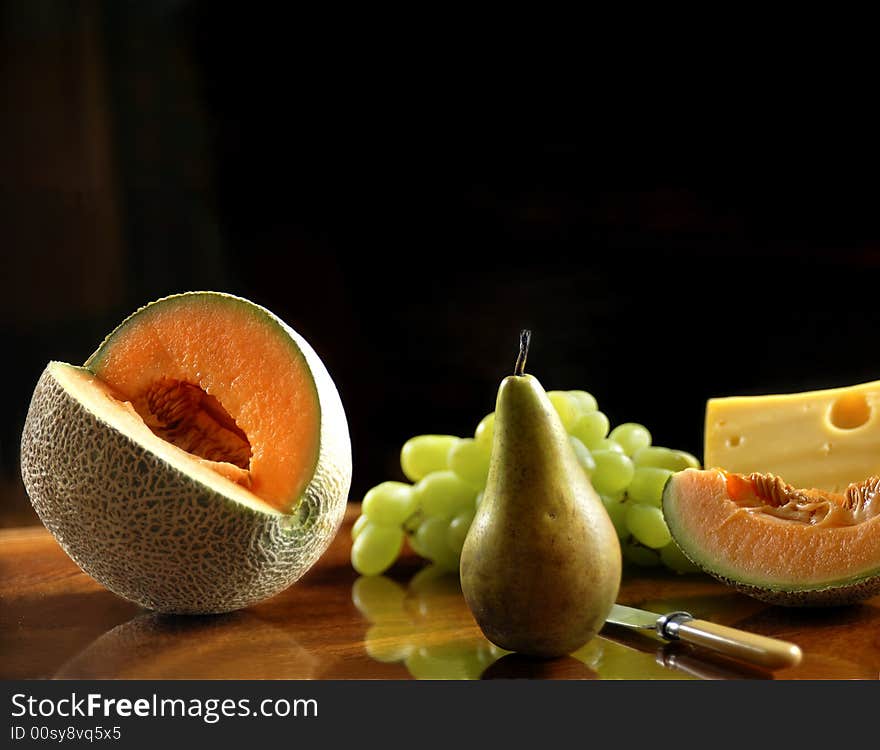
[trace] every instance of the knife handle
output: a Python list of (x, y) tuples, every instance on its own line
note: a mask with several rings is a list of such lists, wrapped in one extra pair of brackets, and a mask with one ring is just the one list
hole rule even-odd
[(685, 613), (675, 613), (667, 617), (663, 625), (663, 636), (673, 640), (679, 640), (709, 649), (727, 656), (761, 666), (769, 670), (796, 666), (800, 661), (803, 653), (797, 645), (784, 641), (693, 618)]

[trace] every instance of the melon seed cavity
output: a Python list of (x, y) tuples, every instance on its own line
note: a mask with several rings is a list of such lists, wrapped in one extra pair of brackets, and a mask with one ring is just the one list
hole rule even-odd
[(249, 484), (248, 473), (252, 451), (247, 436), (217, 398), (207, 393), (199, 386), (185, 381), (169, 378), (161, 378), (151, 384), (145, 392), (132, 400), (133, 407), (152, 432), (162, 439), (211, 464), (213, 470), (241, 484)]
[(843, 494), (827, 492), (815, 489), (798, 489), (788, 484), (781, 478), (772, 474), (753, 473), (749, 475), (726, 474), (728, 497), (746, 512), (767, 514), (781, 519), (818, 526), (847, 526), (860, 524), (880, 514), (880, 477), (871, 477), (859, 483), (850, 484)]

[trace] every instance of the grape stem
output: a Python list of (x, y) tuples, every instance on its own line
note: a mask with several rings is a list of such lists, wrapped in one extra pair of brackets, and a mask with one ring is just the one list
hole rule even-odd
[[(423, 514), (421, 510), (416, 510), (405, 519), (402, 525), (403, 531), (409, 535), (413, 535), (415, 532), (415, 530), (410, 530), (410, 525), (415, 521), (420, 522)], [(416, 522), (416, 529), (418, 525)]]
[(520, 333), (519, 353), (515, 364), (514, 375), (517, 376), (523, 376), (531, 337), (531, 331), (528, 329), (523, 329)]

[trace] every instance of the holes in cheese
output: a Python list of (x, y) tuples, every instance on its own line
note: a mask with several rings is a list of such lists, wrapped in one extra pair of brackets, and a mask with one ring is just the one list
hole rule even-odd
[(863, 393), (845, 393), (833, 402), (829, 414), (829, 420), (835, 428), (848, 430), (860, 427), (867, 423), (871, 415), (871, 409)]

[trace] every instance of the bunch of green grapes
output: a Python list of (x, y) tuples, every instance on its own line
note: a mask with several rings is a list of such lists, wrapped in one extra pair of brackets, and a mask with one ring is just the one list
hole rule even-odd
[[(406, 541), (417, 554), (450, 571), (458, 569), (462, 546), (482, 497), (488, 474), (495, 419), (493, 412), (480, 420), (473, 437), (461, 438), (449, 435), (422, 435), (409, 439), (401, 450), (401, 469), (411, 483), (386, 481), (369, 490), (363, 499), (362, 514), (354, 524), (351, 558), (354, 568), (363, 575), (377, 575), (390, 567), (399, 556)], [(568, 433), (576, 458), (601, 498), (617, 532), (625, 560), (638, 566), (665, 566), (681, 574), (696, 570), (673, 542), (661, 509), (662, 490), (667, 480), (675, 471), (701, 467), (696, 458), (687, 452), (652, 445), (652, 436), (645, 426), (627, 421), (612, 429), (608, 417), (599, 409), (595, 397), (584, 391), (551, 391), (547, 394)]]

